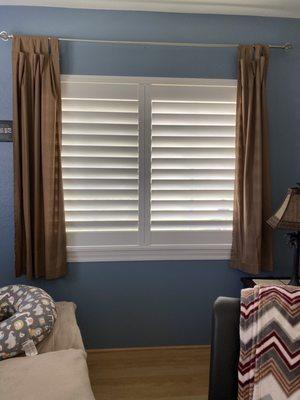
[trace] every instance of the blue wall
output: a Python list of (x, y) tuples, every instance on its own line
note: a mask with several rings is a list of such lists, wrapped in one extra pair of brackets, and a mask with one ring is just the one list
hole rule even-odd
[[(64, 279), (47, 282), (34, 282), (46, 289), (57, 299), (73, 300), (77, 303), (79, 321), (87, 347), (113, 347), (209, 343), (210, 333), (210, 317), (213, 300), (220, 295), (235, 296), (239, 294), (241, 273), (228, 268), (228, 261), (185, 261), (163, 262), (131, 262), (75, 263), (69, 265), (69, 275)], [(295, 45), (294, 50), (287, 52), (272, 50), (269, 74), (269, 91), (272, 177), (274, 207), (278, 206), (288, 186), (300, 180), (299, 156), (300, 152), (299, 128), (300, 120), (300, 21), (289, 19), (157, 13), (93, 11), (48, 8), (5, 7), (0, 5), (0, 28), (12, 33), (35, 34), (111, 39), (178, 41), (263, 43), (279, 43), (290, 41)], [(84, 43), (61, 43), (61, 73), (118, 75), (228, 78), (236, 78), (236, 49), (206, 49), (96, 45)], [(13, 269), (13, 198), (12, 143), (0, 143), (0, 286), (25, 279), (15, 280)], [(11, 103), (11, 43), (0, 42), (0, 119), (10, 119), (12, 114)], [(276, 236), (276, 273), (291, 267), (291, 256), (285, 246), (282, 233)]]

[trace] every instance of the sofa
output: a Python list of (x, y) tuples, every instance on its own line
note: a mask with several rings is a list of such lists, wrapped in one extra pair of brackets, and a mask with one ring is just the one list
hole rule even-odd
[(214, 302), (212, 321), (211, 359), (210, 366), (209, 400), (236, 400), (238, 397), (238, 368), (240, 341), (239, 336), (240, 303), (240, 299), (234, 298), (220, 297)]
[(76, 306), (70, 302), (56, 302), (58, 316), (53, 329), (49, 336), (37, 345), (38, 355), (29, 357), (22, 356), (0, 361), (0, 400), (95, 400), (90, 383), (86, 359), (86, 354), (81, 335), (76, 319), (75, 312)]

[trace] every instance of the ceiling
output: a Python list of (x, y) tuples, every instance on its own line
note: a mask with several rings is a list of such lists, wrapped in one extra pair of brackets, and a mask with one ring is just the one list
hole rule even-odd
[(194, 13), (220, 14), (264, 16), (273, 17), (296, 18), (300, 18), (300, 0), (247, 0), (247, 3), (243, 0), (145, 0), (47, 0), (0, 0), (0, 5), (46, 6), (93, 9), (116, 10), (154, 11), (165, 12)]

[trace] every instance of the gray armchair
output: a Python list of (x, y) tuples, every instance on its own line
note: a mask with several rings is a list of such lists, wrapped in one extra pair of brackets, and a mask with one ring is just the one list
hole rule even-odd
[(238, 391), (238, 370), (239, 348), (239, 328), (240, 306), (240, 300), (235, 298), (220, 297), (215, 301), (213, 309), (211, 351), (210, 372), (209, 393), (209, 400), (236, 400)]

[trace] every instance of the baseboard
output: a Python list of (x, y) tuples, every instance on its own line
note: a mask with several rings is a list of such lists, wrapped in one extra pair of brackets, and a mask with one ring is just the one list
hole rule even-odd
[(177, 346), (161, 346), (137, 347), (115, 348), (100, 348), (86, 349), (87, 353), (95, 353), (114, 352), (135, 351), (142, 351), (163, 350), (184, 350), (195, 349), (210, 350), (210, 345), (181, 345)]

